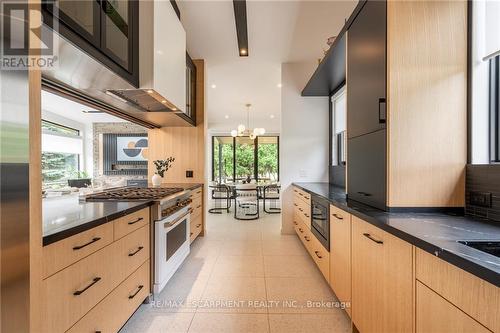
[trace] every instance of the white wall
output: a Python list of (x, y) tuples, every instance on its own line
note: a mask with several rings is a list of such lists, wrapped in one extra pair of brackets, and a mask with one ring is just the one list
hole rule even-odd
[(301, 97), (301, 91), (316, 68), (316, 63), (283, 63), (282, 67), (281, 126), (280, 149), (280, 179), (283, 191), (282, 208), (282, 233), (293, 233), (293, 193), (291, 189), (291, 182), (328, 182), (329, 116), (328, 97)]

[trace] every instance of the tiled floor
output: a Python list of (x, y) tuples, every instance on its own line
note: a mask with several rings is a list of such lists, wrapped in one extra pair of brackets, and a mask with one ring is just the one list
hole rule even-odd
[(207, 236), (198, 238), (192, 245), (190, 255), (157, 299), (151, 304), (143, 304), (120, 332), (125, 333), (188, 332), (318, 332), (350, 332), (350, 320), (343, 310), (336, 308), (334, 302), (337, 300), (296, 235), (280, 235), (281, 216), (262, 214), (258, 221), (238, 221), (233, 219), (231, 214), (207, 214)]

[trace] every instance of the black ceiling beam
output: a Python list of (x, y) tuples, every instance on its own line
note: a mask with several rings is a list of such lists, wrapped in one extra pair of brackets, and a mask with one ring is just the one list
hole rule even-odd
[(234, 12), (236, 28), (238, 44), (238, 51), (240, 56), (248, 56), (249, 52), (248, 47), (248, 43), (247, 20), (247, 15), (246, 0), (233, 0)]

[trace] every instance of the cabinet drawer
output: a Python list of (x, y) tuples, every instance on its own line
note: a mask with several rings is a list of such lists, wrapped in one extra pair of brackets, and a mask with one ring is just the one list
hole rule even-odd
[(308, 250), (311, 256), (327, 281), (329, 281), (330, 262), (329, 253), (323, 246), (315, 237), (312, 233), (310, 237), (311, 239), (310, 244)]
[(68, 329), (103, 298), (118, 284), (116, 272), (114, 270), (114, 244), (111, 244), (44, 280), (42, 284), (43, 292), (43, 323), (44, 327), (43, 332), (64, 332)]
[(202, 229), (202, 220), (201, 216), (196, 217), (198, 218), (192, 219), (190, 221), (190, 242), (194, 241), (199, 234), (201, 233)]
[(198, 187), (200, 188), (197, 188), (191, 191), (191, 199), (193, 200), (197, 198), (201, 198), (202, 194), (202, 187)]
[(341, 209), (338, 208), (332, 205), (330, 205), (330, 213), (331, 219), (338, 220), (349, 220), (350, 222), (350, 214)]
[(416, 283), (416, 333), (486, 333), (490, 331), (436, 293), (418, 281)]
[[(330, 205), (330, 277), (330, 285), (338, 298), (342, 302), (351, 303), (351, 215), (342, 210), (332, 205)], [(351, 314), (351, 307), (345, 309), (350, 316)]]
[(467, 314), (494, 332), (500, 332), (500, 288), (493, 285), (420, 249), (416, 249), (416, 278)]
[(104, 299), (72, 327), (68, 332), (73, 333), (93, 333), (97, 332), (108, 333), (113, 333), (117, 332), (140, 305), (149, 294), (150, 272), (150, 262), (149, 260), (144, 263)]
[(150, 229), (148, 224), (121, 239), (115, 243), (115, 249), (114, 258), (115, 270), (120, 282), (128, 276), (147, 260), (150, 256)]
[(114, 229), (114, 238), (115, 240), (119, 239), (135, 230), (140, 228), (149, 223), (149, 207), (145, 208), (117, 219), (113, 221)]
[(308, 205), (312, 204), (311, 203), (311, 198), (310, 194), (303, 190), (298, 188), (299, 187), (293, 187), (294, 195), (295, 195), (302, 200)]
[(193, 210), (191, 214), (191, 216), (195, 218), (201, 215), (203, 207), (202, 202), (202, 198), (200, 197), (192, 200), (194, 201), (191, 203), (191, 207)]
[(113, 240), (113, 228), (112, 223), (106, 223), (102, 225), (46, 246), (42, 248), (43, 274), (43, 279), (91, 254), (111, 243)]
[(297, 214), (306, 225), (310, 227), (311, 223), (311, 214), (310, 216), (311, 210), (310, 205), (306, 204), (303, 200), (296, 196), (294, 198), (294, 209)]

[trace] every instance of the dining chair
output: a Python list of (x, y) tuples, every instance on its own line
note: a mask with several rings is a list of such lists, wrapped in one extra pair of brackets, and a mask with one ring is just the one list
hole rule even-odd
[[(271, 184), (263, 187), (262, 193), (263, 203), (263, 208), (265, 213), (272, 214), (277, 214), (281, 213), (281, 208), (279, 207), (280, 197), (280, 184)], [(266, 208), (266, 202), (269, 202), (269, 208)]]
[(259, 199), (258, 192), (256, 184), (237, 184), (235, 191), (235, 201), (234, 218), (240, 220), (255, 220), (259, 218)]
[(211, 194), (212, 201), (214, 206), (209, 209), (209, 213), (220, 214), (225, 210), (228, 214), (231, 207), (232, 192), (230, 188), (226, 185), (222, 184), (211, 184), (209, 186), (211, 190), (212, 196)]

